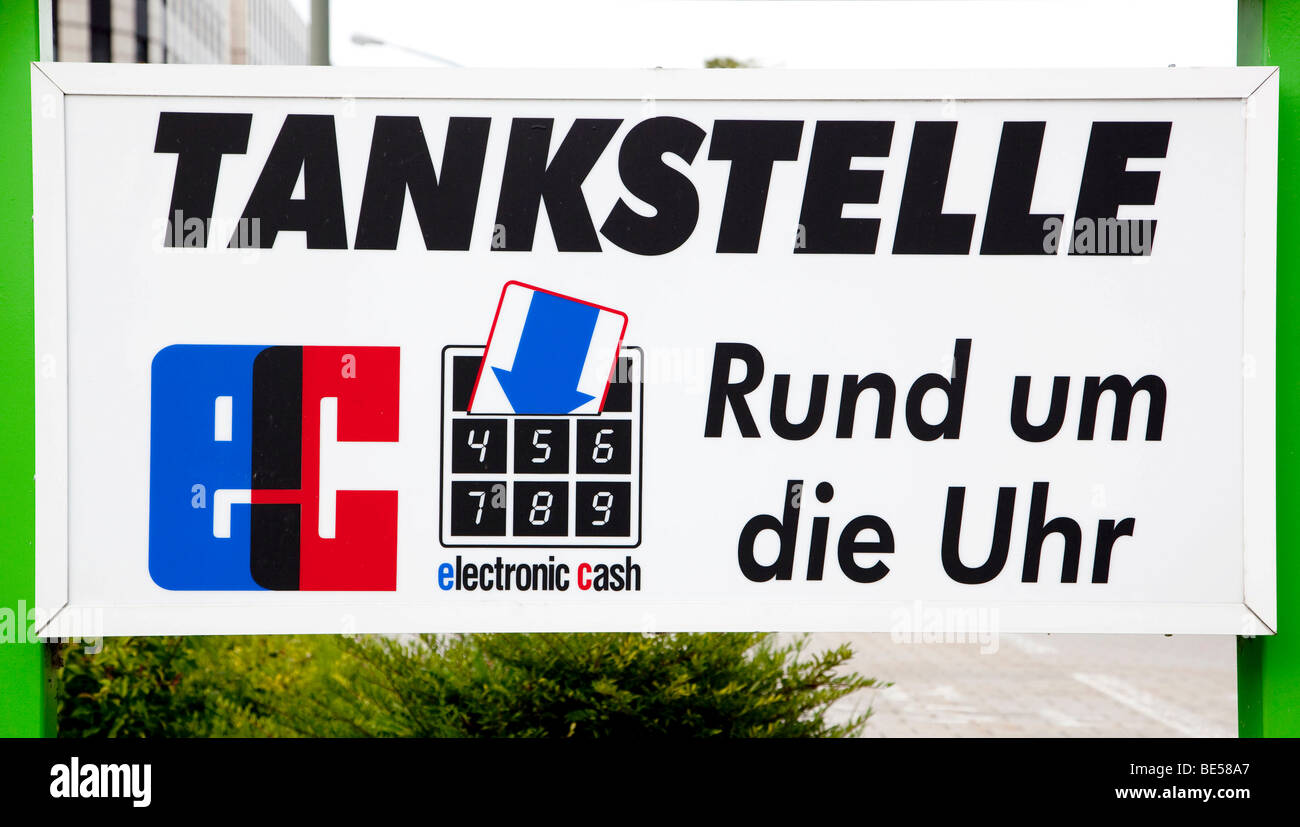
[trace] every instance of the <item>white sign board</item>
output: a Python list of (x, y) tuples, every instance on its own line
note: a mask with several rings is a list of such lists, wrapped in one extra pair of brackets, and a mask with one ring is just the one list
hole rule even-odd
[(106, 634), (555, 630), (918, 630), (970, 618), (1003, 630), (1268, 634), (1274, 627), (1274, 279), (1277, 79), (1275, 69), (867, 73), (747, 71), (529, 72), (53, 65), (33, 67), (38, 312), (37, 596), (45, 635)]

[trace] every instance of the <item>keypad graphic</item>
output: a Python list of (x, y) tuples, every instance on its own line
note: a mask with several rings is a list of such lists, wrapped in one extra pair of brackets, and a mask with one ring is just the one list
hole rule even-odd
[(525, 414), (471, 414), (467, 412), (482, 360), (484, 347), (452, 346), (443, 350), (440, 540), (447, 547), (633, 547), (640, 543), (642, 434), (642, 353), (638, 347), (621, 347), (602, 412), (598, 414), (547, 415)]

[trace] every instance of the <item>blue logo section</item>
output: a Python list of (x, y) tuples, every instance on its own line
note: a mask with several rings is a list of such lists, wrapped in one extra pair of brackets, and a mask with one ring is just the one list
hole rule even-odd
[(494, 366), (495, 374), (515, 413), (568, 413), (595, 398), (577, 390), (600, 310), (595, 306), (537, 290), (532, 295), (513, 364), (509, 371)]
[[(154, 582), (167, 589), (261, 590), (250, 574), (250, 527), (248, 497), (252, 484), (253, 363), (263, 346), (172, 345), (156, 354), (152, 367), (149, 569)], [(217, 513), (226, 498), (224, 519)], [(218, 524), (228, 536), (215, 536)]]

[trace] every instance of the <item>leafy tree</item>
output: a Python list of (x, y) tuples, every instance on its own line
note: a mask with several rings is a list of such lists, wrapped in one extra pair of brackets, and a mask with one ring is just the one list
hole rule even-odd
[(742, 60), (724, 56), (707, 59), (704, 64), (705, 68), (755, 68), (759, 65), (754, 61), (750, 60)]

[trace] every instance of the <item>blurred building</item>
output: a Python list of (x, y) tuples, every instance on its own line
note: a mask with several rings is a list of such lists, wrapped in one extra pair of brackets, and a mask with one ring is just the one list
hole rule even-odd
[(288, 0), (51, 0), (56, 61), (167, 63), (306, 64), (310, 62), (310, 29)]
[(287, 0), (230, 0), (231, 36), (231, 64), (310, 64), (310, 29)]

